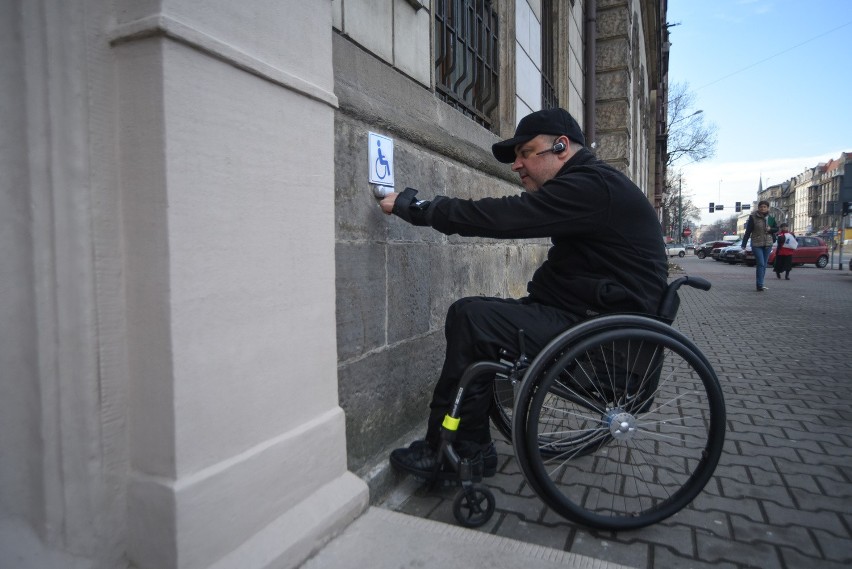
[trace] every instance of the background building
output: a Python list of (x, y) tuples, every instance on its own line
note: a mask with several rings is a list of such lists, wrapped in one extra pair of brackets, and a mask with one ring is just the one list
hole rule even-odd
[(785, 187), (781, 197), (781, 207), (790, 212), (793, 222), (792, 226), (795, 233), (820, 235), (832, 245), (841, 238), (839, 234), (844, 227), (848, 225), (848, 217), (842, 217), (843, 190), (844, 184), (849, 185), (849, 179), (845, 176), (850, 153), (842, 153), (838, 158), (807, 168), (787, 182), (789, 190)]
[(559, 104), (576, 115), (599, 156), (626, 172), (656, 203), (664, 178), (667, 41), (665, 0), (505, 1), (376, 0), (197, 2), (191, 0), (34, 2), (5, 0), (0, 3), (1, 84), (0, 241), (2, 339), (0, 350), (0, 566), (55, 568), (294, 567), (359, 514), (389, 481), (380, 464), (397, 437), (418, 429), (443, 352), (441, 330), (445, 310), (455, 297), (472, 294), (523, 295), (526, 280), (546, 250), (546, 243), (447, 238), (382, 216), (369, 186), (369, 132), (393, 140), (395, 185), (417, 187), (426, 196), (439, 193), (473, 198), (521, 191), (513, 174), (490, 155), (490, 144), (510, 134), (525, 112)]
[[(805, 169), (800, 173), (786, 181), (763, 188), (761, 179), (756, 200), (752, 206), (752, 210), (756, 209), (757, 200), (767, 200), (770, 204), (770, 211), (779, 223), (786, 222), (796, 234), (809, 235), (818, 235), (823, 238), (831, 245), (842, 239), (841, 235), (842, 229), (849, 224), (848, 217), (842, 216), (842, 209), (844, 184), (850, 184), (845, 174), (850, 153), (841, 153), (840, 157)], [(738, 217), (738, 226), (743, 232), (748, 213)]]

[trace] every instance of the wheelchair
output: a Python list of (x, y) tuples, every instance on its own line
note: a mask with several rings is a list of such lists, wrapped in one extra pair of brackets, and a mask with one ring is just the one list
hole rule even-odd
[(504, 351), (499, 361), (474, 362), (463, 373), (453, 405), (442, 425), (439, 452), (454, 469), (461, 487), (454, 500), (453, 515), (463, 527), (480, 527), (492, 517), (496, 506), (494, 495), (482, 482), (482, 466), (473, 459), (461, 458), (452, 446), (465, 390), (472, 379), (486, 373), (494, 377), (494, 398), (490, 413), (491, 423), (511, 442), (521, 472), (532, 489), (549, 508), (570, 521), (596, 529), (614, 531), (636, 530), (670, 517), (690, 503), (708, 483), (719, 461), (725, 438), (725, 404), (719, 381), (710, 363), (690, 339), (671, 327), (679, 305), (678, 289), (684, 285), (708, 291), (711, 283), (699, 277), (683, 276), (669, 283), (655, 316), (614, 313), (586, 320), (558, 335), (530, 362), (524, 353), (523, 331), (519, 331), (520, 355), (513, 357)]

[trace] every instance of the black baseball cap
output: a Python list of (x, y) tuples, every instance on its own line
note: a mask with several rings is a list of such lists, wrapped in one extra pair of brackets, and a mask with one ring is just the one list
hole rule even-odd
[(496, 143), (492, 147), (492, 153), (499, 162), (506, 163), (512, 163), (515, 159), (515, 148), (518, 144), (526, 142), (542, 134), (566, 136), (571, 140), (585, 146), (585, 140), (582, 130), (576, 120), (566, 111), (560, 108), (549, 109), (536, 111), (522, 118), (517, 127), (513, 138)]

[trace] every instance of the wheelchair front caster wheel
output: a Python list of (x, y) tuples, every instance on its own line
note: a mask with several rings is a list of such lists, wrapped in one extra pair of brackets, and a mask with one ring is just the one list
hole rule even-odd
[(496, 502), (494, 495), (487, 487), (476, 485), (472, 485), (459, 491), (454, 500), (453, 509), (454, 516), (461, 525), (472, 528), (479, 527), (488, 522), (494, 513)]

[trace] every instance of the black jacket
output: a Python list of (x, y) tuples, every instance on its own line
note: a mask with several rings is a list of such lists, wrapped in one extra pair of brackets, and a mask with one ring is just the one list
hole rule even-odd
[(425, 218), (432, 227), (445, 234), (511, 239), (549, 237), (553, 243), (546, 260), (535, 272), (527, 287), (530, 300), (565, 309), (583, 318), (606, 312), (634, 312), (655, 313), (667, 282), (667, 263), (660, 226), (655, 211), (644, 194), (622, 173), (600, 161), (588, 149), (582, 149), (566, 163), (556, 176), (536, 192), (526, 192), (508, 197), (467, 200), (438, 196), (428, 207)]

